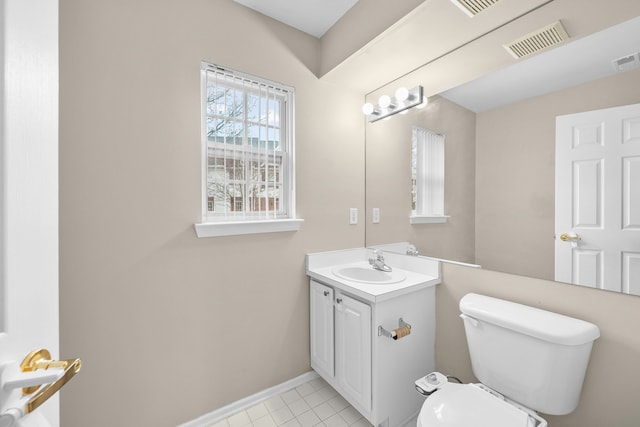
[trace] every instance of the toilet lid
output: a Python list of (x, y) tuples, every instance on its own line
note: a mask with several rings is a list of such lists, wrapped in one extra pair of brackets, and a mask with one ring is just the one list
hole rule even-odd
[(485, 390), (473, 384), (462, 384), (448, 383), (440, 389), (427, 398), (423, 406), (418, 419), (418, 427), (532, 427), (537, 425), (537, 421), (522, 410)]

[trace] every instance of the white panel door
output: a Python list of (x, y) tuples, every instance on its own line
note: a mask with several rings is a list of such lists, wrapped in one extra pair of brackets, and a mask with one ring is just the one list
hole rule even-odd
[(356, 406), (360, 406), (366, 413), (371, 411), (371, 336), (372, 332), (371, 325), (371, 310), (370, 306), (337, 292), (336, 297), (336, 375), (341, 386), (345, 392), (347, 400)]
[(325, 374), (331, 377), (334, 377), (334, 309), (333, 305), (334, 293), (332, 288), (311, 280), (310, 285), (310, 342), (311, 360), (312, 368)]
[(640, 104), (556, 117), (556, 207), (555, 280), (577, 284), (596, 288), (640, 295)]
[(19, 365), (30, 351), (41, 348), (48, 349), (54, 357), (58, 355), (58, 5), (57, 0), (4, 0), (0, 5), (0, 72), (2, 76), (0, 114), (0, 295), (0, 426), (33, 426), (42, 427), (59, 425), (59, 403), (56, 395), (31, 413), (27, 413), (26, 405), (38, 392), (23, 397), (21, 386), (51, 383), (63, 375), (64, 370), (59, 368), (23, 373)]

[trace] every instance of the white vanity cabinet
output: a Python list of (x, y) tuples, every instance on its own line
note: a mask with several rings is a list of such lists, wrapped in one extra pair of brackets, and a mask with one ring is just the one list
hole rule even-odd
[(355, 402), (366, 411), (371, 411), (371, 307), (338, 291), (335, 298), (335, 346), (336, 376), (341, 389)]
[[(322, 283), (312, 278), (310, 282), (310, 333), (311, 367), (331, 385), (356, 409), (375, 426), (396, 427), (404, 424), (417, 414), (424, 400), (414, 389), (414, 380), (435, 369), (434, 356), (435, 318), (435, 286), (419, 287), (415, 291), (400, 293), (402, 295), (368, 299), (335, 284)], [(411, 334), (397, 340), (379, 333), (379, 326), (390, 332), (400, 326), (400, 318), (411, 326)]]
[(310, 287), (310, 345), (311, 357), (313, 368), (317, 371), (321, 371), (325, 375), (332, 377), (334, 376), (334, 309), (333, 304), (334, 296), (334, 292), (333, 288), (321, 284), (312, 280)]

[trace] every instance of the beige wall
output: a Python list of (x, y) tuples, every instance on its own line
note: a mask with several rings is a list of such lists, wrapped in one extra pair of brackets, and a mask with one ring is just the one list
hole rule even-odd
[(638, 393), (640, 381), (640, 337), (637, 332), (637, 326), (640, 322), (640, 298), (548, 281), (447, 264), (443, 264), (443, 283), (437, 287), (436, 322), (436, 367), (440, 372), (458, 376), (464, 381), (476, 381), (471, 370), (463, 324), (459, 316), (459, 301), (466, 293), (473, 292), (513, 301), (571, 316), (594, 323), (600, 328), (601, 336), (594, 344), (579, 406), (572, 414), (564, 416), (544, 416), (552, 427), (637, 427), (640, 422), (640, 407), (638, 403)]
[[(372, 245), (403, 241), (408, 241), (415, 244), (420, 253), (435, 257), (470, 262), (474, 262), (474, 226), (475, 114), (445, 99), (436, 96), (431, 98), (425, 109), (411, 109), (407, 115), (398, 114), (389, 120), (383, 120), (366, 124), (366, 195), (367, 215), (366, 244)], [(409, 224), (411, 209), (411, 148), (412, 128), (414, 124), (445, 135), (445, 215), (451, 215), (445, 224)], [(380, 224), (371, 223), (371, 210), (375, 207), (380, 208)]]
[(554, 252), (555, 116), (636, 103), (640, 102), (639, 69), (601, 80), (477, 114), (476, 181), (476, 262), (486, 268), (553, 280), (554, 275)]
[(403, 17), (426, 0), (405, 0), (401, 2), (395, 2), (391, 8), (386, 0), (369, 0), (367, 1), (359, 1), (322, 36), (320, 54), (321, 62), (319, 75), (323, 76), (364, 47)]
[[(348, 208), (364, 209), (364, 128), (360, 111), (363, 95), (319, 81), (315, 75), (319, 53), (318, 40), (243, 8), (230, 0), (138, 0), (134, 1), (60, 0), (60, 251), (61, 357), (82, 357), (84, 370), (62, 393), (62, 423), (65, 427), (172, 426), (309, 371), (308, 282), (304, 272), (304, 255), (309, 252), (363, 246), (364, 224), (348, 226)], [(296, 87), (296, 148), (298, 213), (305, 221), (299, 232), (197, 239), (192, 225), (200, 220), (200, 60), (206, 60)]]

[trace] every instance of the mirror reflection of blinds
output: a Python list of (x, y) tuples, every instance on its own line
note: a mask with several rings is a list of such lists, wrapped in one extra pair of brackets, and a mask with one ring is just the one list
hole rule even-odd
[(415, 151), (415, 177), (414, 175), (416, 197), (415, 210), (417, 215), (430, 216), (444, 216), (444, 169), (445, 165), (444, 158), (444, 145), (445, 139), (444, 135), (420, 127), (414, 126), (412, 130), (412, 144)]
[(207, 95), (205, 103), (207, 148), (207, 215), (215, 220), (272, 219), (287, 217), (286, 202), (287, 193), (284, 185), (283, 156), (287, 154), (285, 115), (288, 89), (267, 81), (258, 81), (250, 76), (210, 64), (206, 69), (206, 85)]

